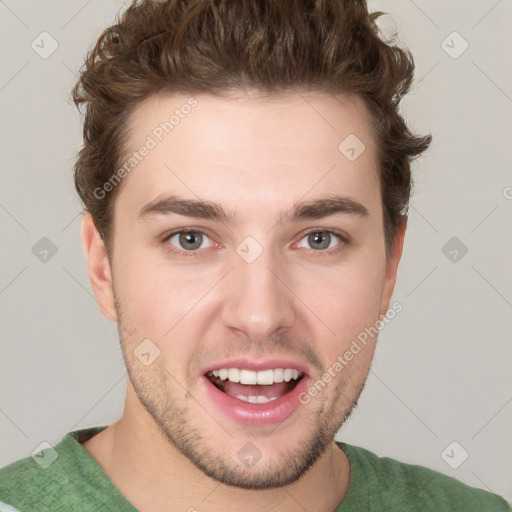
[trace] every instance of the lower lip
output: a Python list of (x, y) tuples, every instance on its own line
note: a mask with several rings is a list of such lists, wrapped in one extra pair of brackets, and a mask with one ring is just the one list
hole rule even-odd
[(298, 398), (301, 393), (307, 389), (307, 384), (308, 378), (304, 375), (293, 390), (274, 400), (263, 404), (246, 402), (232, 397), (220, 390), (204, 376), (202, 377), (206, 391), (208, 395), (221, 411), (224, 414), (238, 423), (253, 426), (258, 426), (273, 425), (282, 422), (298, 409), (301, 404)]

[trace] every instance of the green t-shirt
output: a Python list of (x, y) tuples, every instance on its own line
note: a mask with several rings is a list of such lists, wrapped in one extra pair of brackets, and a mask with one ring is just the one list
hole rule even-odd
[[(21, 512), (110, 511), (137, 512), (136, 508), (126, 499), (91, 455), (80, 443), (85, 441), (107, 427), (103, 426), (70, 432), (53, 448), (46, 448), (39, 454), (13, 462), (0, 470), (0, 510), (11, 510), (6, 504)], [(503, 498), (483, 490), (470, 487), (453, 478), (420, 466), (405, 464), (389, 458), (381, 458), (365, 449), (343, 443), (337, 443), (349, 458), (351, 466), (350, 482), (345, 498), (334, 512), (420, 512), (440, 512), (449, 511), (472, 512), (503, 512), (512, 510)]]

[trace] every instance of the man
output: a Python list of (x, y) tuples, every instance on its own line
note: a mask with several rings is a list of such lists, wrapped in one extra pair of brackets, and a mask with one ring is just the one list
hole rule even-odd
[(60, 457), (42, 472), (29, 457), (1, 469), (0, 500), (20, 510), (256, 511), (261, 510), (357, 511), (412, 510), (509, 511), (504, 499), (427, 469), (384, 458), (333, 439), (358, 400), (368, 374), (377, 339), (378, 325), (387, 318), (403, 244), (411, 183), (410, 161), (427, 149), (431, 138), (412, 135), (397, 110), (414, 77), (411, 56), (379, 39), (374, 19), (363, 1), (143, 1), (132, 4), (114, 26), (106, 30), (87, 59), (73, 96), (77, 105), (85, 105), (84, 144), (75, 167), (76, 188), (85, 206), (82, 233), (90, 280), (102, 314), (117, 324), (129, 379), (123, 416), (111, 426), (70, 432), (55, 449)]

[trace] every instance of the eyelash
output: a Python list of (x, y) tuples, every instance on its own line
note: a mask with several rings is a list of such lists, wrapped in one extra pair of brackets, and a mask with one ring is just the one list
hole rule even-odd
[[(350, 242), (348, 235), (340, 233), (336, 231), (325, 229), (312, 229), (302, 235), (299, 241), (313, 233), (328, 233), (338, 238), (339, 244), (328, 250), (320, 250), (316, 251), (312, 249), (310, 250), (313, 252), (312, 256), (316, 258), (329, 256), (337, 253), (343, 250)], [(184, 229), (182, 228), (165, 235), (162, 239), (162, 242), (166, 245), (169, 252), (176, 253), (185, 257), (197, 257), (202, 255), (202, 251), (207, 249), (189, 251), (181, 250), (181, 251), (171, 246), (168, 242), (174, 235), (182, 233), (195, 233), (204, 235), (211, 239), (206, 232), (199, 229), (190, 228)]]

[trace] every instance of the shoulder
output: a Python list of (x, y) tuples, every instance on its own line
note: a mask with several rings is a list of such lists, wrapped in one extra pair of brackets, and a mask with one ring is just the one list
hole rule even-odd
[[(39, 465), (31, 456), (17, 461), (16, 461), (1, 469), (0, 470), (0, 500), (9, 504), (21, 507), (40, 502), (44, 502), (47, 497), (48, 493), (54, 493), (56, 486), (61, 487), (66, 485), (66, 472), (60, 471), (58, 465), (53, 464), (45, 469)], [(46, 454), (42, 457), (48, 457), (51, 455), (48, 450), (45, 450)]]
[(32, 455), (14, 462), (0, 469), (0, 503), (8, 504), (23, 511), (34, 510), (34, 506), (39, 510), (53, 510), (64, 503), (71, 505), (80, 498), (77, 492), (80, 486), (80, 481), (88, 475), (87, 465), (82, 464), (80, 452), (84, 450), (78, 443), (78, 437), (85, 435), (91, 435), (105, 427), (98, 427), (69, 433), (54, 447), (48, 445)]
[(352, 465), (357, 464), (368, 488), (368, 492), (373, 495), (385, 506), (393, 505), (394, 510), (400, 510), (401, 503), (407, 511), (419, 510), (423, 511), (478, 512), (506, 512), (512, 509), (502, 497), (484, 490), (475, 488), (467, 485), (454, 478), (422, 466), (404, 463), (389, 457), (380, 457), (366, 449), (343, 443), (337, 443), (348, 456)]

